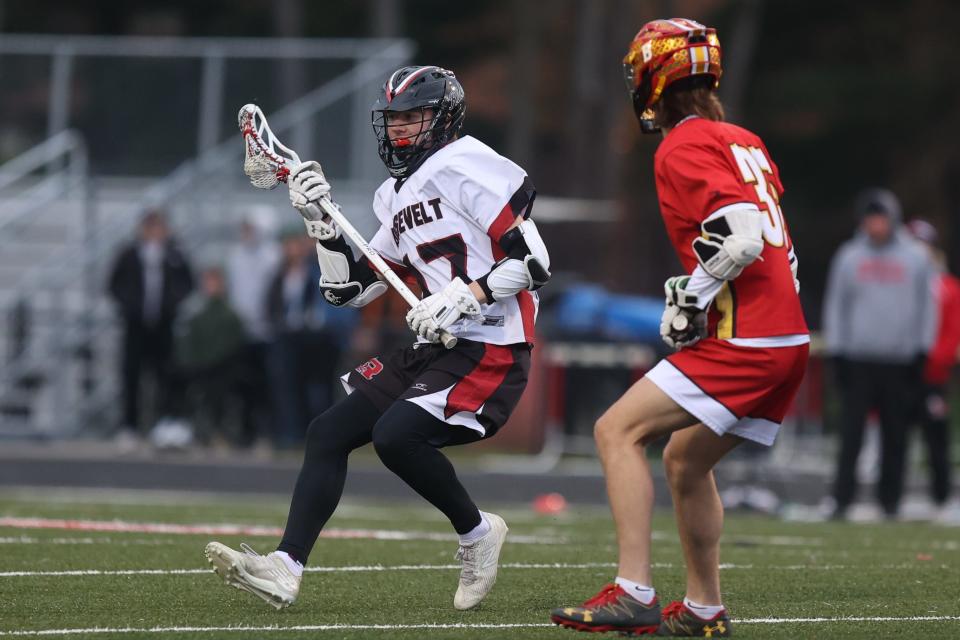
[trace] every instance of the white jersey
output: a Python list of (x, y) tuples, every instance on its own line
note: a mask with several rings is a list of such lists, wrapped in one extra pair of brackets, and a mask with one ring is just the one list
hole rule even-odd
[[(427, 295), (439, 291), (457, 276), (468, 283), (485, 275), (504, 254), (497, 241), (518, 216), (528, 217), (535, 193), (533, 186), (523, 169), (473, 137), (465, 136), (450, 143), (427, 158), (415, 172), (402, 182), (392, 178), (385, 181), (375, 193), (373, 207), (381, 226), (369, 244), (403, 277), (416, 281)], [(536, 292), (522, 291), (509, 299), (482, 305), (483, 321), (461, 318), (448, 331), (460, 338), (500, 345), (533, 342), (534, 325), (539, 303)]]

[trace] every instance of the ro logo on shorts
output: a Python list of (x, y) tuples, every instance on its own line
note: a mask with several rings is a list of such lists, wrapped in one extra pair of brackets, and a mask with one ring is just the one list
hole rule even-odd
[(383, 371), (384, 366), (378, 358), (373, 358), (354, 369), (367, 380), (371, 380), (375, 376)]

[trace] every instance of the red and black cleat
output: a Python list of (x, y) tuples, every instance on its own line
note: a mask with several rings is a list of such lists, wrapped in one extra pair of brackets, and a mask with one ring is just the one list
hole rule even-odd
[(693, 637), (724, 638), (732, 636), (732, 632), (730, 620), (725, 610), (709, 619), (704, 619), (698, 616), (680, 601), (675, 601), (666, 606), (663, 610), (663, 615), (661, 623), (655, 635), (671, 637)]
[(625, 635), (638, 635), (655, 633), (659, 628), (661, 620), (661, 609), (656, 599), (649, 605), (645, 605), (628, 594), (617, 584), (608, 584), (599, 593), (577, 607), (563, 607), (554, 609), (551, 613), (551, 618), (554, 623), (560, 626), (586, 632), (619, 632)]

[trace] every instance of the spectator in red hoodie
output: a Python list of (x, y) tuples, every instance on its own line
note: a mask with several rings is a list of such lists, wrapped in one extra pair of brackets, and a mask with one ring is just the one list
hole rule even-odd
[(938, 312), (938, 326), (935, 341), (926, 361), (924, 371), (924, 391), (919, 416), (923, 427), (932, 473), (931, 496), (943, 514), (951, 489), (951, 466), (949, 458), (949, 412), (946, 389), (960, 346), (960, 279), (947, 272), (944, 254), (938, 247), (938, 234), (936, 228), (926, 220), (914, 219), (907, 224), (910, 233), (928, 249), (939, 271), (932, 284)]

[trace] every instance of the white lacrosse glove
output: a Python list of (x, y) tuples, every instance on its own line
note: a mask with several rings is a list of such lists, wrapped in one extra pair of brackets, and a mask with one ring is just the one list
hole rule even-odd
[(665, 308), (661, 318), (660, 333), (662, 340), (670, 347), (678, 350), (696, 343), (707, 335), (707, 316), (705, 311), (699, 308), (697, 295), (685, 289), (690, 280), (690, 276), (676, 276), (668, 279), (664, 284), (665, 298)]
[[(335, 240), (340, 237), (341, 233), (340, 229), (328, 215), (322, 212), (322, 218), (317, 220), (311, 220), (306, 218), (306, 214), (304, 214), (304, 222), (309, 236), (319, 241), (330, 241)], [(328, 204), (340, 211), (340, 206), (331, 200), (328, 200)]]
[(320, 241), (336, 239), (339, 235), (339, 230), (321, 208), (319, 202), (324, 198), (333, 205), (330, 195), (331, 188), (324, 175), (320, 164), (315, 161), (309, 161), (303, 163), (291, 172), (287, 180), (291, 204), (303, 217), (307, 227), (308, 235)]
[(440, 331), (447, 329), (463, 316), (475, 318), (481, 315), (479, 302), (467, 284), (457, 276), (440, 291), (423, 299), (407, 313), (406, 318), (408, 326), (419, 336), (431, 342), (438, 342)]

